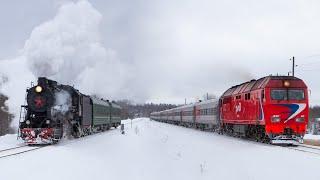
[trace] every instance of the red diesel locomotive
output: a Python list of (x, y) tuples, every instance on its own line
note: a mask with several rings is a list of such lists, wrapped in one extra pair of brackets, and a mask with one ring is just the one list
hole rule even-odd
[(293, 140), (301, 142), (305, 133), (308, 120), (308, 90), (306, 85), (302, 80), (295, 77), (285, 76), (269, 76), (257, 80), (253, 80), (231, 88), (229, 89), (221, 96), (220, 101), (221, 104), (220, 109), (221, 114), (220, 119), (222, 123), (224, 131), (230, 131), (249, 136), (253, 136), (262, 140), (270, 139), (274, 143), (282, 143), (288, 141), (289, 144)]
[(308, 90), (306, 84), (299, 78), (288, 76), (268, 76), (258, 80), (254, 80), (232, 87), (222, 94), (219, 100), (212, 100), (179, 107), (174, 109), (152, 113), (151, 118), (158, 121), (206, 129), (217, 130), (221, 133), (225, 133), (252, 138), (254, 138), (258, 141), (270, 142), (274, 144), (294, 144), (298, 142), (302, 143), (308, 121)]

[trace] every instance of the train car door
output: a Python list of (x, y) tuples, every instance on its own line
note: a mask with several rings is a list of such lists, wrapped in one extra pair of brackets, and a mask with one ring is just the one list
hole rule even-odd
[(193, 109), (193, 125), (195, 128), (196, 119), (197, 115), (196, 114), (196, 106), (194, 106)]

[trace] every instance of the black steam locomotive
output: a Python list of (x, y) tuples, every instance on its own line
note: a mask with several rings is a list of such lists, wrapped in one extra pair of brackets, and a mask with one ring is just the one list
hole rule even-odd
[(56, 81), (50, 80), (44, 77), (39, 77), (37, 85), (27, 89), (27, 94), (26, 99), (27, 105), (22, 105), (19, 127), (19, 137), (23, 139), (28, 144), (49, 144), (56, 143), (64, 137), (73, 137), (77, 138), (97, 132), (103, 131), (120, 125), (120, 119), (121, 107), (117, 105), (113, 102), (88, 96), (81, 93), (72, 86), (59, 84)]

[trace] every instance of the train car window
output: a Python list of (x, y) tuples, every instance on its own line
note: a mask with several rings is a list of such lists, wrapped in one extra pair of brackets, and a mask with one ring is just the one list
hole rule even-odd
[(287, 90), (271, 90), (271, 96), (272, 100), (285, 100), (289, 99), (287, 97)]
[(228, 97), (223, 99), (223, 104), (226, 104), (231, 103), (231, 99), (232, 101), (231, 97)]
[(250, 93), (246, 93), (248, 94), (245, 94), (245, 100), (249, 100), (250, 98)]
[(264, 99), (265, 97), (264, 90), (262, 90), (261, 95), (261, 99)]
[(251, 97), (251, 93), (248, 93), (248, 100), (252, 99), (251, 98), (250, 95)]
[(304, 90), (289, 90), (288, 93), (289, 100), (303, 100), (305, 99)]
[(218, 112), (218, 108), (216, 107), (214, 108), (213, 109), (212, 113), (215, 114), (219, 113)]

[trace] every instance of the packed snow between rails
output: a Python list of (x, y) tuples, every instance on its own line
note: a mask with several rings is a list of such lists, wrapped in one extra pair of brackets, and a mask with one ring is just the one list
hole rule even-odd
[[(56, 145), (43, 148), (39, 150), (21, 155), (0, 159), (1, 179), (6, 180), (32, 180), (36, 179), (57, 180), (69, 180), (73, 179), (82, 180), (192, 180), (206, 179), (211, 180), (217, 179), (224, 180), (244, 180), (297, 179), (320, 180), (319, 172), (320, 156), (286, 148), (257, 143), (226, 136), (160, 123), (144, 118), (129, 121), (125, 121), (125, 134), (120, 134), (120, 128), (75, 140), (66, 140)], [(19, 145), (14, 137), (8, 136), (0, 137), (0, 143), (14, 146)]]

